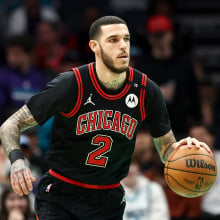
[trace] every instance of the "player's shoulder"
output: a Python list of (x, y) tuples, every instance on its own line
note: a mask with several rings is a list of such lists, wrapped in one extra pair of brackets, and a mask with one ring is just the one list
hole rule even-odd
[(147, 74), (138, 69), (133, 67), (129, 67), (129, 69), (133, 71), (134, 75), (141, 77), (144, 75), (148, 76), (147, 75)]
[(146, 87), (147, 77), (147, 75), (139, 70), (135, 68), (131, 67), (129, 67), (129, 71), (130, 73), (129, 77), (131, 80), (132, 81), (136, 83), (141, 85), (142, 86)]
[(136, 76), (142, 78), (144, 76), (146, 76), (147, 80), (153, 81), (150, 79), (149, 79), (148, 75), (146, 75), (148, 74), (143, 71), (133, 67), (130, 67), (132, 70), (134, 74), (134, 76)]
[(79, 67), (74, 67), (65, 72), (63, 72), (59, 73), (60, 78), (70, 78), (74, 76), (75, 74), (80, 72), (81, 73), (85, 72), (83, 71), (88, 71), (88, 64), (84, 64), (86, 65), (77, 66)]
[[(89, 69), (89, 64), (85, 64), (80, 66), (77, 68), (77, 72), (79, 70), (80, 73), (83, 74), (88, 73)], [(91, 64), (93, 64), (92, 62)]]
[(139, 78), (143, 79), (142, 78), (145, 74), (147, 82), (146, 84), (146, 88), (150, 89), (151, 91), (151, 89), (156, 90), (160, 89), (159, 88), (158, 84), (154, 81), (149, 78), (147, 74), (147, 73), (141, 71), (137, 69), (132, 67), (134, 73), (134, 77)]
[(72, 84), (75, 80), (74, 72), (72, 70), (68, 70), (70, 71), (62, 72), (58, 74), (50, 81), (48, 85), (51, 86), (63, 86), (63, 88), (65, 88)]
[(59, 73), (54, 79), (56, 81), (66, 81), (71, 80), (74, 76), (74, 72), (71, 70), (68, 71)]

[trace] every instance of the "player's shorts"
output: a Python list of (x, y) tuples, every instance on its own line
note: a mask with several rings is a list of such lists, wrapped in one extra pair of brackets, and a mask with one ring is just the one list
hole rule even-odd
[(120, 185), (119, 187), (108, 189), (90, 189), (82, 187), (77, 186), (63, 181), (56, 178), (47, 173), (42, 178), (38, 186), (38, 192), (36, 198), (35, 206), (36, 214), (37, 219), (42, 220), (122, 220), (125, 206), (124, 193), (125, 193), (123, 187)]

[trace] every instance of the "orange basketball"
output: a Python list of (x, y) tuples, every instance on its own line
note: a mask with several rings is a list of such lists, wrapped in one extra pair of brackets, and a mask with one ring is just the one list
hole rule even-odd
[(182, 196), (191, 198), (200, 196), (207, 192), (213, 185), (216, 180), (217, 171), (217, 167), (214, 156), (209, 153), (203, 148), (198, 149), (194, 146), (190, 149), (186, 146), (182, 146), (179, 148), (174, 150), (169, 156), (165, 164), (164, 173), (166, 181), (170, 188), (176, 193)]

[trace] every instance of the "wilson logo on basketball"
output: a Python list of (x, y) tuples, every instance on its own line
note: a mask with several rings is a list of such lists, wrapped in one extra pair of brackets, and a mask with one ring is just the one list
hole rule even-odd
[(215, 166), (209, 163), (210, 164), (205, 163), (205, 161), (203, 160), (190, 159), (186, 159), (185, 161), (186, 163), (186, 167), (190, 168), (190, 167), (194, 168), (195, 167), (199, 168), (208, 169), (214, 171), (215, 171), (216, 167), (215, 169)]

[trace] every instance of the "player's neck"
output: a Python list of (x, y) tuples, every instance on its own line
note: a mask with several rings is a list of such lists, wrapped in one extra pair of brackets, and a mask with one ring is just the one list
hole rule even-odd
[(126, 79), (126, 71), (125, 71), (121, 73), (115, 73), (113, 72), (108, 68), (103, 64), (105, 63), (100, 62), (96, 62), (96, 71), (98, 78), (103, 85), (108, 89), (115, 90), (119, 89), (124, 83)]

